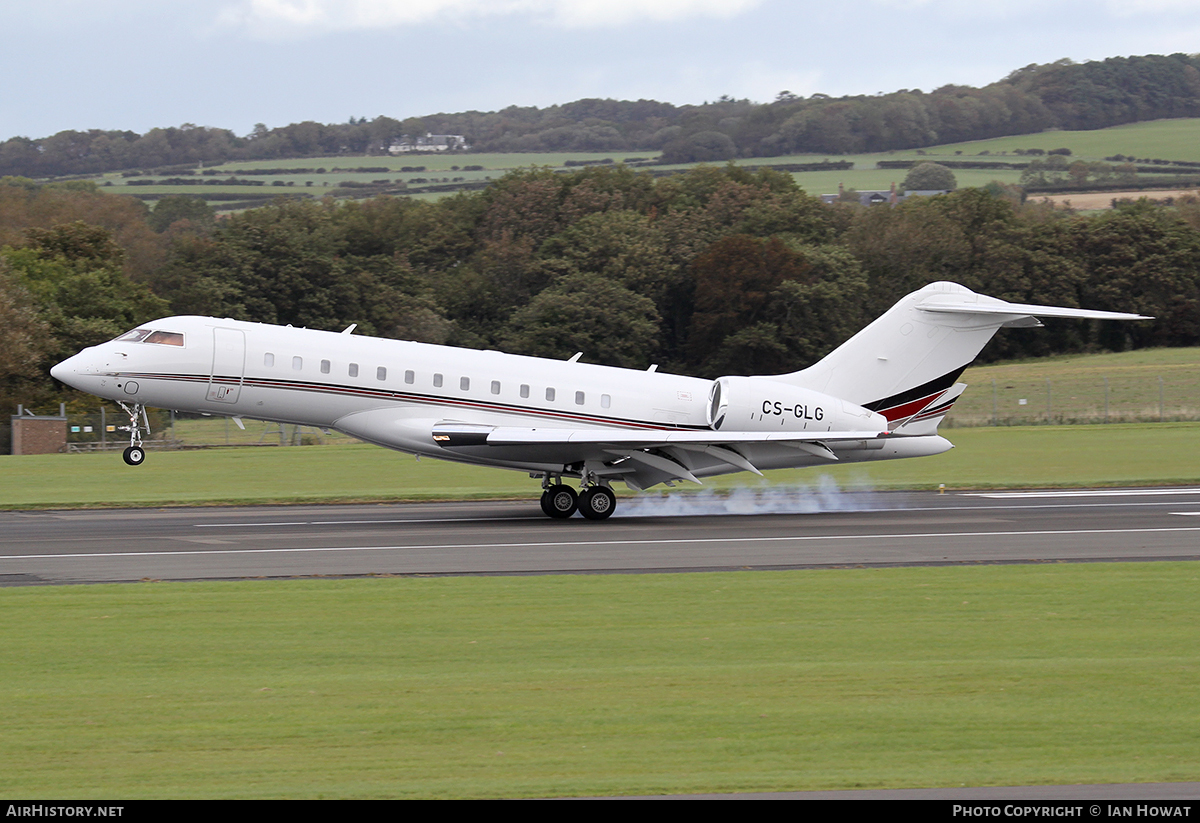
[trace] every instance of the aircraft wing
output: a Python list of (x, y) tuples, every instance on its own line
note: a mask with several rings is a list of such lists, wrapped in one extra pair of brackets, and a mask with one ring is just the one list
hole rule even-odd
[(439, 423), (431, 431), (434, 441), (449, 451), (478, 456), (492, 455), (500, 459), (514, 459), (519, 455), (525, 460), (566, 465), (586, 463), (597, 475), (619, 479), (636, 488), (646, 488), (660, 482), (683, 480), (700, 483), (693, 471), (715, 465), (762, 474), (746, 455), (746, 447), (756, 444), (774, 444), (791, 447), (819, 459), (834, 461), (838, 458), (826, 443), (850, 441), (872, 441), (892, 435), (879, 431), (803, 432), (721, 432), (709, 430), (611, 429), (569, 429), (506, 427), (456, 423)]

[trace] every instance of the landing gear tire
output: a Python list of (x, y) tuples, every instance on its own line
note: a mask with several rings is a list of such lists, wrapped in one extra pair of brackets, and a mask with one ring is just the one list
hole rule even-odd
[(578, 506), (581, 513), (585, 518), (593, 520), (603, 520), (611, 516), (616, 507), (616, 501), (614, 493), (608, 488), (601, 486), (594, 486), (584, 491), (580, 497)]
[(578, 505), (578, 498), (574, 490), (568, 486), (561, 484), (556, 484), (545, 491), (540, 500), (540, 504), (543, 511), (547, 516), (557, 519), (565, 519), (571, 517)]
[(123, 459), (128, 465), (135, 466), (142, 464), (146, 456), (143, 448), (136, 446), (130, 446), (125, 449), (123, 453)]

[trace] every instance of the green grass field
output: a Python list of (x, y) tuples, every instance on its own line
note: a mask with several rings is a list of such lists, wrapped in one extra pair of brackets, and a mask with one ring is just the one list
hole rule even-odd
[(511, 797), (895, 787), (1187, 781), (1200, 779), (1200, 707), (1194, 699), (1200, 655), (1197, 566), (1184, 562), (664, 575), (334, 580), (0, 588), (0, 627), (6, 643), (0, 726), (0, 794), (6, 797), (169, 798)]
[[(410, 457), (365, 444), (217, 449), (152, 452), (143, 466), (127, 467), (116, 453), (0, 456), (0, 509), (133, 506), (390, 501), (501, 498), (536, 500), (539, 484), (522, 473)], [(945, 432), (957, 448), (936, 457), (768, 472), (766, 480), (744, 473), (706, 480), (706, 488), (718, 489), (790, 486), (802, 489), (832, 482), (843, 488), (950, 488), (1170, 485), (1200, 483), (1200, 423), (964, 428)], [(662, 487), (644, 494), (658, 497)]]
[(1052, 130), (1036, 134), (1006, 137), (933, 147), (925, 150), (927, 154), (952, 155), (959, 150), (965, 156), (976, 155), (985, 150), (994, 154), (1020, 149), (1039, 148), (1043, 149), (1070, 148), (1073, 155), (1091, 160), (1121, 154), (1145, 158), (1200, 162), (1200, 117), (1149, 121), (1086, 131)]

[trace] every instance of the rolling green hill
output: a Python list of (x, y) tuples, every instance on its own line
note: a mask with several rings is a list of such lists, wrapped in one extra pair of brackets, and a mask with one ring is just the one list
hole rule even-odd
[[(563, 169), (586, 162), (650, 161), (656, 156), (653, 152), (550, 152), (536, 153), (427, 154), (392, 157), (325, 157), (228, 163), (197, 170), (190, 178), (196, 185), (139, 185), (149, 180), (178, 179), (178, 174), (126, 177), (116, 173), (91, 177), (109, 193), (126, 194), (151, 201), (169, 193), (203, 196), (217, 207), (242, 208), (279, 195), (352, 197), (382, 194), (442, 198), (463, 187), (484, 185), (514, 169), (541, 166)], [(1015, 154), (1015, 150), (1067, 148), (1071, 160), (1098, 161), (1117, 155), (1200, 163), (1200, 117), (1145, 122), (1089, 131), (1055, 131), (883, 153), (844, 155), (805, 154), (735, 159), (734, 164), (751, 166), (850, 161), (854, 169), (833, 171), (792, 172), (799, 186), (811, 194), (835, 193), (840, 185), (859, 190), (882, 190), (903, 182), (905, 170), (877, 168), (878, 161), (932, 161), (1027, 162), (1033, 158)], [(985, 185), (993, 181), (1016, 185), (1022, 175), (1019, 169), (954, 169), (959, 188)], [(230, 177), (264, 183), (258, 186), (198, 184)], [(697, 163), (645, 167), (656, 174), (686, 170)], [(297, 171), (270, 175), (253, 173), (268, 169)]]

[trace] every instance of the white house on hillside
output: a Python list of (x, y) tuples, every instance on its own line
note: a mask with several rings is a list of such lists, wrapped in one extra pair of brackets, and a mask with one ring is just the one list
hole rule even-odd
[(401, 142), (389, 146), (389, 152), (395, 154), (407, 152), (428, 151), (466, 150), (470, 148), (463, 135), (433, 134), (415, 137), (405, 135)]

